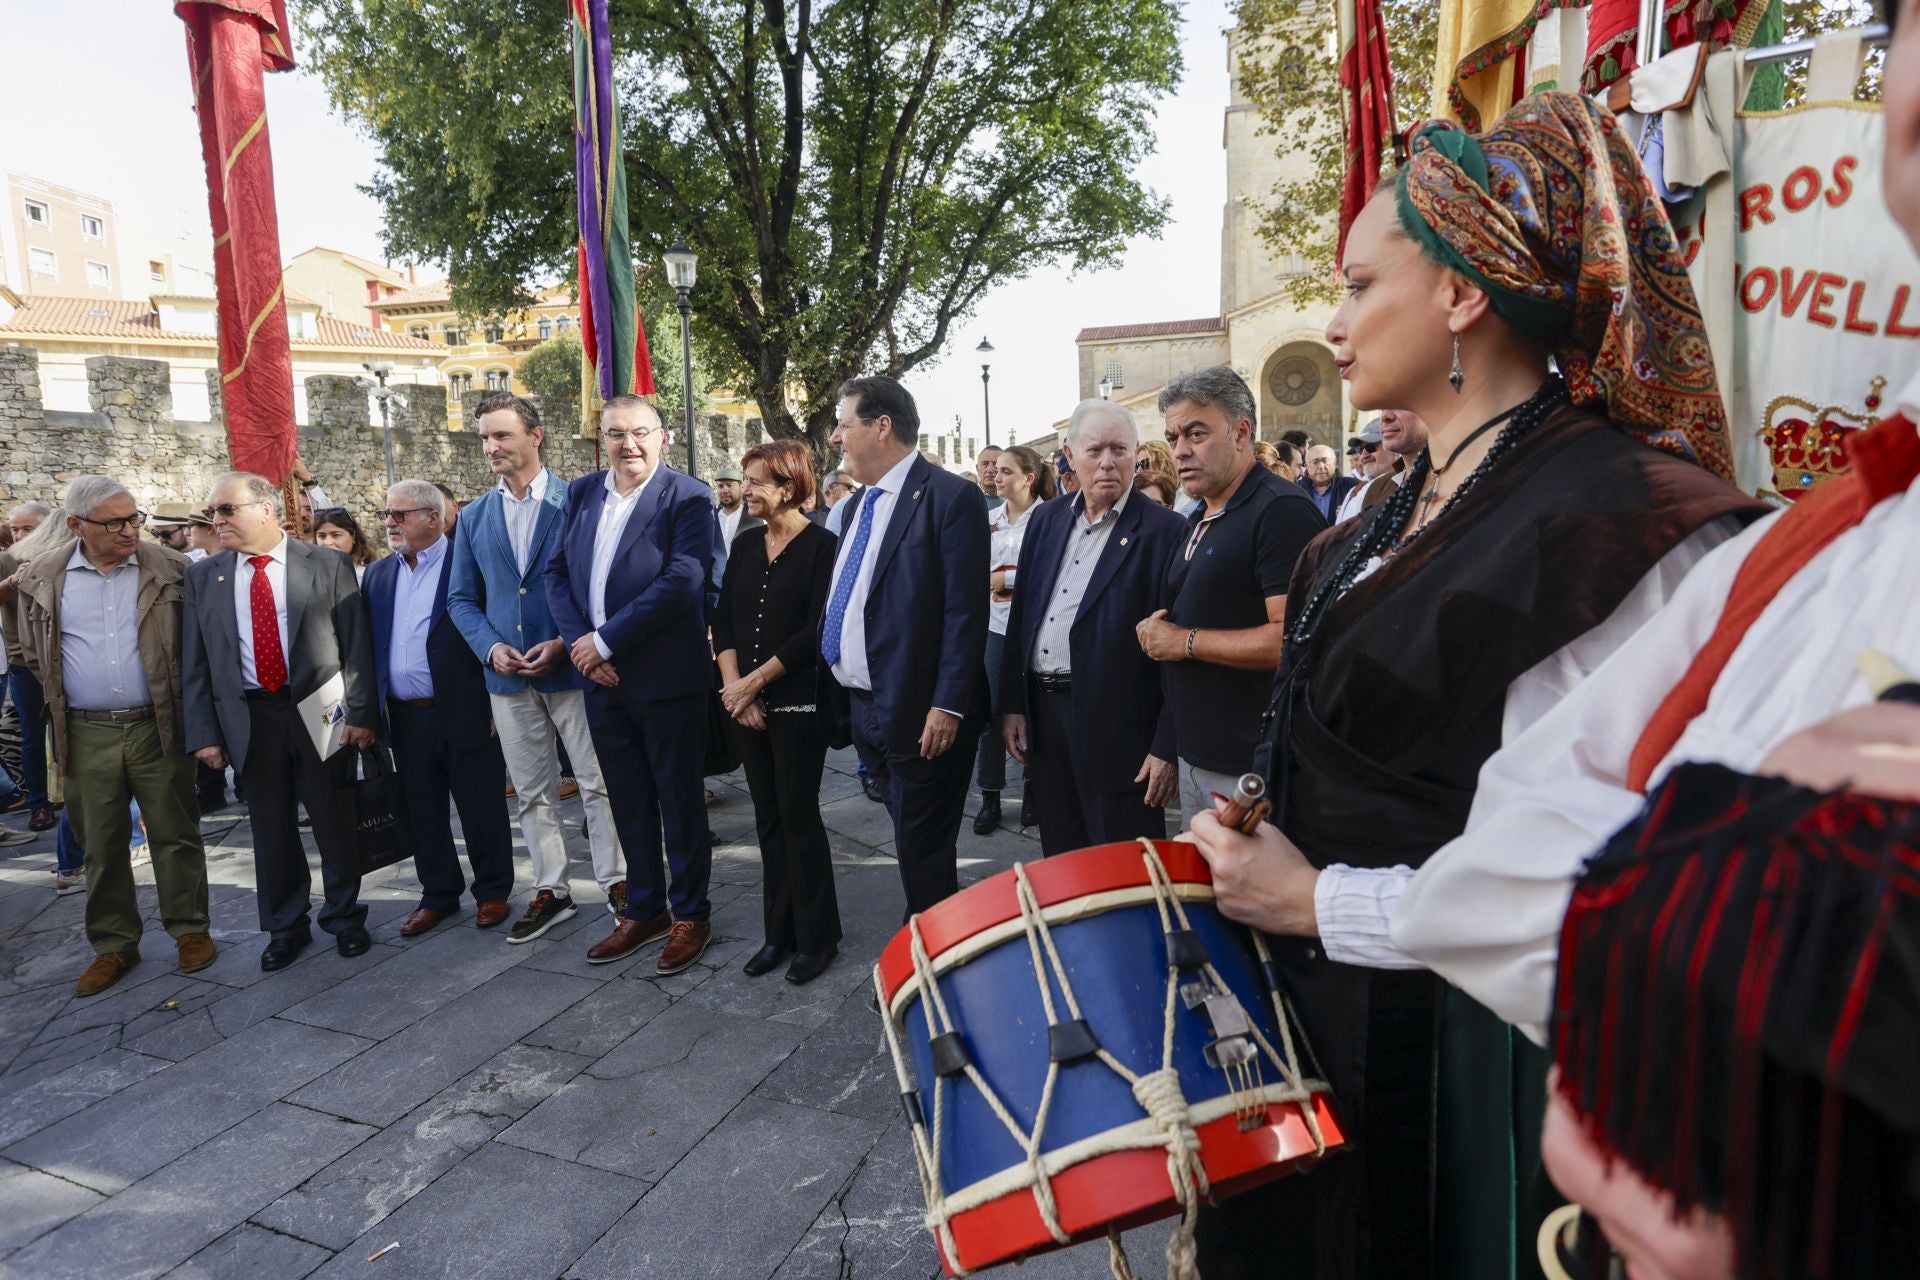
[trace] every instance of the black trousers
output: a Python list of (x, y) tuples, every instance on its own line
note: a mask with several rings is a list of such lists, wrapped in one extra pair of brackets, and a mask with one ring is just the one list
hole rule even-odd
[(810, 955), (834, 950), (842, 936), (829, 844), (819, 805), (826, 741), (815, 713), (809, 710), (766, 710), (764, 732), (733, 724), (732, 729), (752, 798), (763, 868), (764, 942)]
[(910, 915), (925, 910), (958, 891), (957, 844), (981, 722), (978, 718), (963, 720), (951, 748), (930, 761), (917, 754), (897, 754), (888, 750), (878, 711), (870, 693), (849, 689), (854, 739), (886, 764), (887, 804), (894, 828), (896, 854)]
[(505, 796), (505, 760), (496, 736), (456, 747), (443, 735), (433, 707), (411, 707), (389, 700), (388, 713), (391, 741), (414, 845), (414, 865), (423, 889), (418, 906), (439, 911), (456, 910), (466, 885), (453, 840), (449, 799), (459, 812), (475, 902), (505, 900), (511, 893), (514, 876), (510, 828)]
[(297, 715), (291, 694), (285, 691), (247, 697), (251, 739), (240, 779), (244, 782), (254, 849), (260, 927), (276, 939), (310, 937), (309, 916), (312, 880), (298, 825), (297, 806), (304, 804), (321, 862), (323, 902), (318, 921), (324, 931), (335, 934), (363, 924), (367, 909), (358, 903), (360, 877), (353, 835), (337, 791), (351, 781), (356, 753), (345, 749), (323, 762)]
[(1044, 692), (1028, 681), (1029, 735), (1028, 770), (1044, 856), (1051, 856), (1093, 846), (1145, 837), (1160, 839), (1167, 835), (1164, 809), (1144, 803), (1145, 784), (1132, 781), (1137, 769), (1123, 777), (1095, 777), (1081, 761), (1071, 717), (1071, 694), (1064, 692)]
[(678, 698), (644, 701), (618, 687), (593, 686), (587, 691), (585, 703), (589, 725), (627, 865), (628, 918), (644, 922), (670, 909), (675, 920), (706, 920), (710, 915), (709, 891), (711, 851), (702, 777), (710, 699), (709, 691)]

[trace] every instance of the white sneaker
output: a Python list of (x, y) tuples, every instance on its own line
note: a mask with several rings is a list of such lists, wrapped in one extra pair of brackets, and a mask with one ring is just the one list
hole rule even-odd
[(76, 893), (84, 893), (86, 889), (86, 875), (84, 867), (70, 871), (55, 870), (55, 896), (64, 896)]

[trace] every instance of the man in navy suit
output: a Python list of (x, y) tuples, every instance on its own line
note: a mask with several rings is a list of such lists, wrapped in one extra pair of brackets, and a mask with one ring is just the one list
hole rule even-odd
[(627, 904), (612, 934), (587, 952), (593, 963), (615, 962), (660, 937), (668, 938), (656, 971), (669, 975), (693, 965), (710, 941), (708, 888), (711, 854), (701, 778), (713, 675), (704, 600), (719, 527), (708, 487), (662, 463), (669, 436), (657, 409), (634, 395), (609, 398), (600, 419), (610, 467), (572, 482), (559, 541), (547, 570), (548, 601), (575, 668), (591, 682), (586, 703), (592, 738), (605, 776), (619, 780), (609, 793), (627, 864)]
[(400, 930), (404, 938), (424, 933), (457, 912), (466, 885), (455, 850), (450, 821), (449, 796), (460, 815), (479, 927), (489, 928), (504, 921), (513, 880), (512, 849), (504, 794), (505, 761), (493, 728), (481, 666), (447, 611), (452, 541), (445, 533), (447, 502), (434, 483), (410, 478), (389, 488), (382, 517), (392, 554), (369, 565), (361, 586), (370, 606), (378, 694), (404, 795), (422, 896)]
[(1081, 484), (1077, 495), (1041, 505), (1023, 542), (1008, 628), (999, 704), (1008, 750), (1029, 769), (1043, 852), (1049, 856), (1097, 844), (1165, 835), (1164, 804), (1178, 792), (1174, 760), (1153, 754), (1152, 742), (1165, 711), (1160, 667), (1135, 645), (1116, 641), (1159, 606), (1165, 567), (1183, 540), (1186, 524), (1171, 510), (1132, 494), (1139, 431), (1129, 409), (1094, 398), (1076, 406), (1066, 429), (1065, 449)]
[(985, 500), (974, 483), (935, 467), (916, 450), (920, 420), (912, 396), (894, 379), (876, 376), (852, 379), (842, 389), (833, 441), (843, 452), (847, 468), (867, 488), (845, 517), (828, 607), (821, 626), (822, 702), (830, 743), (852, 739), (866, 754), (886, 761), (887, 800), (909, 913), (922, 911), (957, 891), (957, 842), (975, 746), (988, 718), (984, 657), (988, 620), (989, 543)]

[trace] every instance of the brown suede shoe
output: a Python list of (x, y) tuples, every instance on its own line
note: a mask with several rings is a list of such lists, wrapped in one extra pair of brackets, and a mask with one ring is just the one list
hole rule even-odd
[(476, 903), (475, 926), (482, 929), (495, 927), (506, 919), (509, 913), (509, 903), (504, 900), (491, 900)]
[(402, 924), (400, 936), (410, 938), (424, 934), (456, 912), (422, 907), (413, 911)]
[(179, 973), (192, 973), (210, 966), (216, 958), (216, 948), (208, 933), (193, 933), (179, 937), (177, 944)]
[(674, 924), (669, 913), (664, 912), (650, 920), (636, 921), (620, 916), (613, 932), (589, 950), (587, 956), (590, 963), (600, 964), (613, 962), (626, 958), (643, 946), (668, 935)]
[(101, 993), (119, 981), (139, 960), (138, 953), (108, 953), (98, 955), (76, 982), (75, 993), (77, 997), (88, 997)]
[(672, 924), (669, 937), (656, 967), (656, 972), (662, 976), (678, 973), (692, 966), (704, 952), (712, 938), (710, 922), (704, 921), (676, 921)]

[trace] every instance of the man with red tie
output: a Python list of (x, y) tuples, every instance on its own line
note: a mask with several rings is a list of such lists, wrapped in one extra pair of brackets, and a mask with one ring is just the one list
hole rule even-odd
[(214, 484), (206, 509), (223, 549), (191, 565), (186, 576), (183, 628), (183, 689), (187, 746), (211, 769), (232, 763), (245, 788), (254, 843), (260, 922), (270, 939), (260, 961), (263, 971), (284, 968), (310, 941), (311, 879), (297, 821), (297, 806), (304, 804), (320, 854), (324, 900), (318, 921), (344, 957), (364, 954), (370, 947), (351, 830), (335, 798), (335, 788), (350, 778), (355, 751), (343, 750), (323, 761), (296, 708), (337, 674), (344, 684), (344, 748), (371, 746), (376, 722), (372, 641), (368, 611), (349, 560), (338, 552), (288, 538), (282, 530), (278, 487), (259, 475), (232, 472)]

